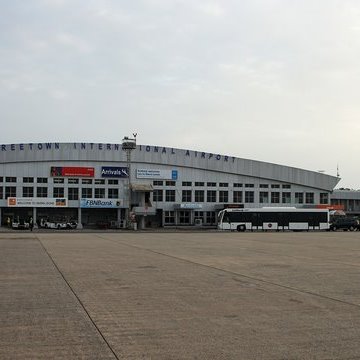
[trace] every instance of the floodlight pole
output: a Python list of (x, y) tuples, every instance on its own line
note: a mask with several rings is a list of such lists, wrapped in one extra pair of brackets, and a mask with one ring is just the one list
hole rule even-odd
[(131, 186), (131, 154), (132, 150), (136, 149), (136, 138), (137, 134), (135, 133), (133, 134), (134, 138), (125, 137), (122, 141), (122, 149), (126, 151), (127, 166), (128, 172), (128, 206), (127, 223), (127, 227), (130, 228), (132, 223), (131, 214), (132, 191)]

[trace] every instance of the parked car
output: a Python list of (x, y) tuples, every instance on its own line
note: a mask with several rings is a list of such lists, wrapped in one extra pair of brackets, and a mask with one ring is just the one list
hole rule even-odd
[(12, 221), (12, 228), (15, 229), (19, 229), (17, 230), (24, 229), (29, 229), (30, 227), (30, 226), (29, 222), (25, 221), (26, 220), (21, 218), (17, 218)]
[(40, 227), (48, 229), (76, 229), (77, 227), (77, 222), (73, 220), (67, 221), (66, 220), (60, 221), (51, 220), (41, 219), (40, 222)]
[(335, 231), (339, 229), (347, 231), (352, 231), (359, 230), (360, 228), (360, 224), (358, 219), (353, 217), (343, 216), (339, 216), (335, 218), (334, 218), (330, 224), (330, 230)]
[(64, 222), (57, 222), (47, 221), (44, 223), (44, 227), (46, 228), (53, 229), (65, 229), (67, 228), (67, 224)]
[(67, 221), (67, 225), (66, 223), (68, 229), (76, 229), (77, 227), (77, 222), (75, 221), (69, 221), (68, 223)]

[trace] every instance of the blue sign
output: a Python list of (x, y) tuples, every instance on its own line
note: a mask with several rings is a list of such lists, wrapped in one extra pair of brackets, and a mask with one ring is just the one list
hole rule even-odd
[(127, 167), (102, 167), (101, 171), (101, 175), (102, 177), (115, 178), (128, 178), (129, 176)]
[(171, 174), (172, 178), (172, 180), (177, 180), (178, 178), (178, 171), (176, 170), (172, 170)]
[(117, 208), (121, 206), (121, 200), (117, 199), (103, 199), (81, 198), (80, 201), (80, 207), (83, 208)]

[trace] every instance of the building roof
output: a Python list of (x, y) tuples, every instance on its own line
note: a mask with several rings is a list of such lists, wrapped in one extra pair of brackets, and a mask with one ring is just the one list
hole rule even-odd
[[(184, 167), (229, 174), (247, 176), (267, 180), (299, 185), (331, 192), (341, 178), (322, 173), (271, 163), (234, 157), (232, 156), (191, 150), (149, 145), (137, 145), (130, 155), (132, 163), (146, 164), (154, 168), (164, 166), (175, 168)], [(58, 162), (75, 161), (121, 162), (126, 165), (126, 154), (121, 144), (87, 143), (35, 143), (31, 144), (10, 144), (0, 145), (0, 164), (21, 162), (21, 163), (41, 161)]]

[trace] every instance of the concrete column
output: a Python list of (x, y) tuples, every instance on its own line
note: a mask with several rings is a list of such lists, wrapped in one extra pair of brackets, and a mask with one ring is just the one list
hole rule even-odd
[(194, 210), (190, 210), (190, 225), (194, 225), (195, 217)]
[(34, 228), (38, 228), (37, 221), (37, 209), (35, 206), (33, 209), (33, 220)]
[(83, 229), (82, 222), (82, 210), (79, 206), (78, 211), (77, 227), (77, 229)]

